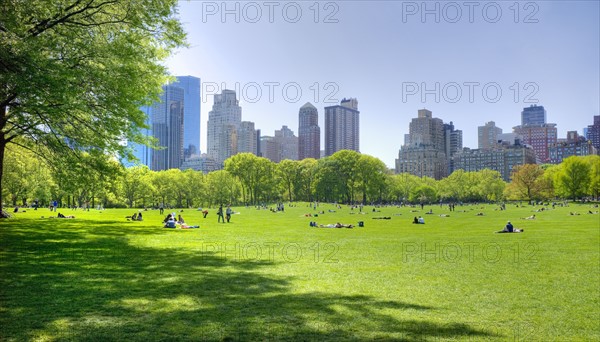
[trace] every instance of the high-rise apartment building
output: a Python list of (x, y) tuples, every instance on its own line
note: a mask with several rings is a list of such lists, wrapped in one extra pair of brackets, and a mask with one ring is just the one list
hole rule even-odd
[(557, 131), (556, 124), (550, 123), (546, 123), (546, 111), (543, 106), (533, 106), (524, 108), (522, 112), (522, 124), (513, 128), (513, 130), (520, 138), (522, 143), (529, 145), (533, 148), (536, 154), (536, 159), (538, 163), (545, 163), (550, 162), (549, 155), (549, 147), (557, 142)]
[(584, 156), (597, 154), (598, 150), (593, 145), (592, 141), (586, 139), (582, 136), (578, 135), (577, 131), (568, 131), (566, 139), (560, 139), (554, 144), (549, 147), (549, 155), (550, 163), (555, 164), (559, 164), (566, 158), (573, 156)]
[(440, 179), (447, 176), (449, 172), (449, 155), (456, 153), (462, 148), (462, 132), (454, 129), (452, 124), (445, 125), (441, 119), (432, 117), (432, 112), (426, 109), (418, 110), (418, 117), (412, 119), (409, 128), (408, 143), (402, 146), (399, 152), (399, 156), (396, 160), (396, 173), (410, 173), (421, 177), (425, 176), (437, 179)]
[(343, 98), (340, 105), (325, 107), (325, 156), (329, 156), (340, 150), (353, 150), (359, 152), (359, 120), (358, 101), (354, 98), (347, 99)]
[(587, 131), (585, 135), (586, 137), (597, 150), (600, 150), (600, 115), (597, 115), (593, 117), (593, 125), (589, 125), (587, 128)]
[(200, 147), (201, 111), (200, 104), (201, 100), (200, 87), (200, 78), (192, 76), (177, 76), (173, 85), (182, 88), (184, 92), (183, 126), (183, 155), (184, 159), (190, 158), (191, 156), (200, 154)]
[(219, 94), (214, 95), (214, 103), (212, 109), (209, 113), (209, 117), (207, 127), (207, 152), (208, 156), (214, 159), (218, 165), (222, 166), (224, 161), (231, 156), (237, 153), (238, 131), (241, 124), (241, 108), (236, 97), (235, 91), (225, 89)]
[(494, 148), (497, 143), (498, 143), (499, 137), (503, 132), (502, 129), (496, 126), (494, 121), (489, 121), (491, 122), (486, 122), (484, 126), (478, 126), (478, 149), (489, 149)]
[(242, 153), (246, 152), (258, 155), (257, 140), (257, 131), (255, 128), (255, 123), (247, 121), (242, 121), (239, 128), (238, 137), (238, 141), (237, 152)]
[(320, 128), (318, 124), (318, 112), (317, 108), (308, 102), (300, 108), (299, 113), (298, 149), (298, 159), (301, 160), (307, 158), (319, 159), (320, 155)]
[(280, 130), (275, 130), (275, 134), (274, 138), (278, 146), (279, 152), (279, 161), (286, 159), (294, 160), (298, 160), (298, 137), (295, 136), (293, 131), (284, 125)]
[(172, 85), (164, 85), (163, 92), (160, 97), (160, 101), (154, 104), (152, 108), (152, 133), (161, 149), (152, 150), (151, 165), (151, 169), (157, 171), (173, 168), (179, 168), (183, 160), (184, 97), (184, 90), (178, 86)]

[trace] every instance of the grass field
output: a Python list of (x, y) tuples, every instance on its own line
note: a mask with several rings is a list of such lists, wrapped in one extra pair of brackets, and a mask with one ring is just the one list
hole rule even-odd
[[(118, 341), (181, 340), (242, 341), (395, 340), (418, 341), (451, 340), (488, 341), (591, 341), (600, 339), (600, 214), (586, 214), (599, 209), (579, 204), (533, 213), (539, 207), (507, 205), (507, 211), (497, 211), (493, 205), (457, 206), (454, 213), (438, 206), (426, 206), (424, 210), (406, 207), (364, 208), (364, 214), (322, 203), (316, 211), (301, 203), (278, 213), (237, 206), (231, 223), (219, 224), (213, 208), (205, 220), (199, 211), (186, 209), (181, 213), (189, 224), (199, 224), (199, 229), (163, 229), (158, 211), (144, 211), (144, 222), (130, 222), (124, 218), (135, 210), (113, 209), (86, 212), (59, 209), (64, 215), (75, 215), (76, 219), (48, 219), (53, 214), (47, 209), (17, 213), (14, 218), (0, 221), (0, 341), (50, 341), (75, 340)], [(365, 222), (365, 228), (341, 229), (308, 227), (311, 220), (321, 224)], [(509, 220), (526, 232), (519, 234), (493, 234)], [(414, 215), (426, 218), (426, 225), (411, 225)], [(304, 217), (322, 210), (326, 212), (316, 217)], [(537, 220), (520, 219), (536, 213)], [(582, 215), (570, 216), (572, 210)], [(424, 214), (432, 208), (434, 215)], [(387, 216), (389, 220), (372, 219)]]

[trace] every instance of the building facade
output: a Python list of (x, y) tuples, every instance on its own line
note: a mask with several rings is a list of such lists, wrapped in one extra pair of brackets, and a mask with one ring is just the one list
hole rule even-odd
[(359, 152), (359, 120), (358, 101), (354, 98), (347, 99), (343, 98), (340, 105), (325, 107), (325, 156), (329, 156), (340, 150), (353, 150)]
[(274, 139), (278, 146), (279, 152), (279, 160), (289, 159), (292, 160), (298, 160), (298, 137), (295, 136), (294, 132), (285, 125), (279, 130), (275, 130)]
[(300, 108), (299, 113), (298, 147), (298, 159), (301, 160), (307, 158), (320, 159), (320, 128), (318, 124), (318, 112), (317, 108), (308, 102)]
[(531, 146), (536, 153), (537, 163), (546, 163), (550, 162), (549, 153), (549, 147), (557, 143), (557, 131), (556, 124), (549, 123), (551, 124), (533, 125), (517, 126), (513, 128), (514, 132), (518, 135), (522, 143)]
[(179, 168), (183, 160), (183, 137), (184, 119), (183, 115), (184, 107), (184, 90), (178, 86), (172, 85), (164, 85), (163, 92), (160, 97), (160, 101), (154, 104), (152, 108), (152, 135), (155, 138), (160, 149), (152, 150), (151, 164), (150, 168), (155, 171), (165, 170), (172, 168)]
[(183, 155), (184, 159), (190, 158), (191, 156), (200, 154), (200, 148), (201, 108), (200, 78), (192, 76), (177, 76), (173, 85), (182, 88), (184, 92), (183, 129)]
[(550, 163), (555, 164), (559, 164), (565, 159), (571, 156), (584, 156), (596, 154), (598, 150), (593, 146), (592, 142), (579, 135), (576, 131), (568, 131), (566, 139), (561, 139), (553, 145), (549, 147), (549, 153)]
[(257, 131), (255, 128), (255, 122), (243, 121), (242, 120), (238, 134), (238, 140), (237, 153), (250, 153), (258, 155), (257, 140)]
[(587, 127), (587, 131), (585, 135), (586, 137), (596, 149), (600, 151), (600, 115), (596, 115), (593, 119), (593, 124)]
[(445, 125), (441, 119), (432, 117), (432, 112), (426, 109), (418, 110), (418, 117), (412, 119), (409, 128), (409, 136), (404, 138), (408, 143), (402, 146), (399, 152), (398, 160), (396, 158), (396, 173), (409, 173), (421, 177), (426, 176), (436, 179), (440, 179), (446, 177), (451, 172), (450, 161), (448, 156), (458, 152), (462, 147), (462, 132), (454, 129), (454, 125), (451, 123)]
[(502, 133), (502, 129), (496, 126), (494, 121), (489, 121), (483, 126), (478, 126), (478, 149), (487, 149), (494, 148), (497, 143), (498, 143), (499, 137)]
[(525, 107), (521, 113), (521, 126), (534, 125), (541, 125), (546, 124), (546, 111), (543, 106), (532, 105), (529, 107)]
[(219, 94), (214, 95), (214, 101), (212, 109), (209, 113), (209, 117), (207, 125), (207, 152), (208, 156), (215, 160), (220, 169), (227, 158), (237, 153), (238, 131), (241, 125), (241, 108), (237, 99), (235, 91), (225, 89)]
[(535, 164), (535, 151), (529, 147), (520, 145), (499, 144), (495, 147), (490, 149), (470, 149), (466, 148), (453, 156), (453, 160), (454, 170), (462, 169), (468, 172), (479, 171), (485, 169), (495, 170), (499, 172), (504, 181), (508, 182), (514, 167), (519, 165), (530, 164)]

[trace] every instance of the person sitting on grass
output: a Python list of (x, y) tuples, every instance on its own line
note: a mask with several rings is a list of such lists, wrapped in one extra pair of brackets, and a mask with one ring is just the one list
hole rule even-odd
[(186, 223), (185, 222), (182, 216), (180, 215), (178, 215), (177, 222), (175, 222), (182, 225)]
[(169, 214), (168, 217), (167, 221), (165, 223), (164, 228), (176, 228), (176, 224), (175, 220), (173, 216)]
[(130, 218), (130, 219), (135, 221), (136, 219), (137, 221), (137, 213), (134, 213)]
[(419, 221), (417, 217), (415, 216), (412, 223), (415, 224), (419, 224)]
[(518, 229), (513, 226), (509, 220), (506, 225), (502, 231), (498, 231), (495, 233), (520, 233), (524, 231), (524, 229)]
[(140, 211), (137, 216), (137, 221), (142, 221), (143, 219), (142, 214)]
[(420, 216), (418, 218), (418, 223), (421, 224), (425, 224), (424, 218)]

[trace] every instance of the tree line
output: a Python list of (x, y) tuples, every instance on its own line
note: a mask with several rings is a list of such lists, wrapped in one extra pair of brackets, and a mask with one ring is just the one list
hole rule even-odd
[(40, 157), (29, 148), (12, 145), (7, 149), (4, 161), (4, 180), (3, 197), (7, 206), (27, 205), (36, 201), (43, 207), (55, 199), (63, 206), (150, 207), (162, 204), (178, 207), (215, 206), (221, 204), (244, 205), (258, 205), (279, 202), (312, 201), (346, 203), (399, 203), (498, 202), (508, 200), (547, 200), (557, 198), (579, 199), (589, 197), (597, 199), (600, 195), (600, 156), (571, 157), (556, 165), (542, 165), (528, 164), (515, 167), (509, 183), (504, 182), (499, 172), (486, 169), (474, 172), (458, 170), (442, 180), (408, 174), (393, 174), (380, 159), (346, 149), (323, 159), (286, 160), (276, 163), (249, 153), (237, 154), (226, 160), (223, 169), (205, 174), (198, 171), (173, 169), (155, 172), (144, 166), (124, 167), (115, 159), (94, 150), (80, 153), (75, 156), (67, 155), (48, 160)]

